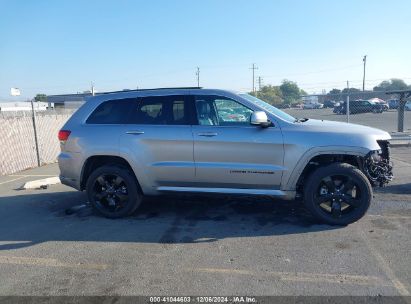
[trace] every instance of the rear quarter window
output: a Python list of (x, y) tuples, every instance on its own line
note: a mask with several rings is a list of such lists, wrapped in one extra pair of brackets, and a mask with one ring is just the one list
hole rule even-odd
[(137, 101), (136, 99), (118, 99), (116, 100), (112, 100), (106, 101), (100, 104), (92, 113), (88, 118), (86, 122), (88, 124), (126, 124), (129, 118), (130, 112)]
[(139, 98), (139, 104), (131, 110), (130, 123), (133, 124), (163, 125), (189, 125), (190, 123), (189, 111), (187, 106), (186, 97), (183, 95), (169, 95), (165, 96), (152, 96)]

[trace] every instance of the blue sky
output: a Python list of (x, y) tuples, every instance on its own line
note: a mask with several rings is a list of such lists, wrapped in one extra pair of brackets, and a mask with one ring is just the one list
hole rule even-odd
[(285, 1), (263, 0), (204, 0), (200, 1), (172, 0), (133, 1), (77, 0), (0, 0), (0, 100), (10, 100), (10, 87), (20, 87), (22, 94), (21, 99), (32, 97), (37, 93), (56, 94), (88, 90), (92, 81), (99, 91), (172, 86), (196, 86), (195, 69), (200, 66), (201, 86), (239, 90), (251, 90), (252, 82), (250, 66), (253, 62), (259, 67), (255, 76), (261, 76), (264, 84), (278, 84), (285, 78), (295, 81), (308, 92), (320, 92), (334, 87), (342, 88), (348, 79), (353, 87), (360, 87), (362, 80), (362, 55), (368, 55), (366, 88), (371, 88), (382, 80), (397, 77), (411, 84), (411, 0), (362, 0), (327, 1), (323, 0), (289, 0)]

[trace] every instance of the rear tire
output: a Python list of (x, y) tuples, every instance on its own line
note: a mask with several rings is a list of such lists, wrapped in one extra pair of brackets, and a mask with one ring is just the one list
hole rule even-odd
[(94, 209), (107, 218), (121, 218), (132, 214), (140, 206), (142, 199), (142, 195), (139, 189), (137, 180), (132, 172), (126, 168), (114, 165), (106, 165), (98, 168), (91, 173), (87, 181), (86, 188), (88, 198)]
[(345, 163), (337, 163), (319, 168), (310, 175), (304, 187), (304, 206), (311, 212), (313, 216), (325, 223), (332, 225), (348, 225), (358, 220), (364, 216), (368, 209), (372, 200), (373, 193), (371, 185), (366, 176), (360, 170), (353, 166)]

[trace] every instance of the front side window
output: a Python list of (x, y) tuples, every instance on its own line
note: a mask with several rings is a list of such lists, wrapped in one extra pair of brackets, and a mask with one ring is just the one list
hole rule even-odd
[(89, 117), (86, 122), (88, 124), (126, 124), (127, 122), (128, 116), (132, 107), (136, 104), (137, 100), (135, 99), (122, 99), (105, 101), (98, 106)]
[(130, 124), (168, 125), (188, 125), (189, 123), (187, 108), (185, 105), (185, 99), (184, 95), (175, 95), (171, 96), (156, 96), (139, 98), (139, 102), (132, 111), (130, 119)]
[(207, 125), (230, 126), (246, 126), (250, 125), (250, 118), (253, 111), (241, 104), (229, 98), (218, 96), (200, 95), (195, 97), (195, 103), (199, 125)]
[(239, 96), (256, 105), (269, 113), (282, 119), (289, 122), (295, 122), (296, 120), (297, 119), (271, 105), (262, 100), (255, 97), (249, 94), (241, 93), (243, 94), (239, 94)]

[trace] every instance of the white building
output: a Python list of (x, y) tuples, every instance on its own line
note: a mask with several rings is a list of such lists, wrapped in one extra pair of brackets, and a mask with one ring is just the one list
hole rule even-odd
[[(30, 102), (0, 102), (0, 112), (22, 111), (30, 111), (32, 110)], [(47, 107), (49, 106), (47, 102), (34, 102), (33, 104), (35, 112), (36, 111), (45, 111), (49, 108)], [(51, 107), (54, 108), (54, 104), (51, 104)]]
[(311, 95), (309, 96), (303, 96), (302, 99), (303, 103), (306, 104), (318, 104), (319, 102), (318, 96), (316, 95)]

